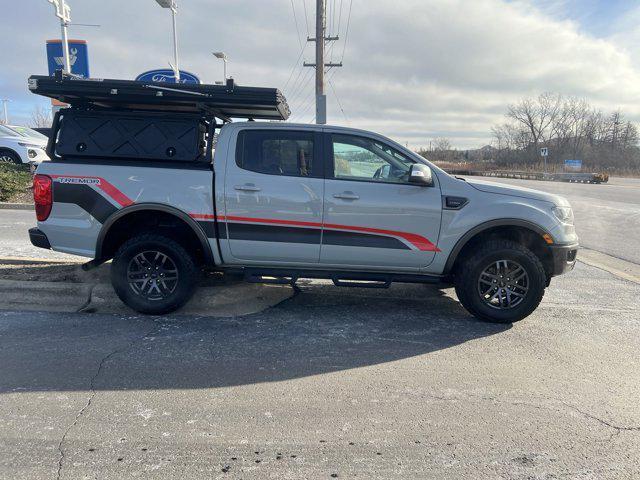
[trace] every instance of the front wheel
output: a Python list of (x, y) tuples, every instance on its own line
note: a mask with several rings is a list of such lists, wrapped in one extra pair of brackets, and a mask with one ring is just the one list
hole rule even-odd
[(18, 155), (11, 151), (7, 150), (0, 150), (0, 163), (5, 163), (22, 165), (22, 161)]
[(535, 254), (521, 244), (507, 240), (493, 240), (486, 243), (463, 261), (455, 276), (455, 285), (456, 293), (461, 303), (471, 314), (484, 321), (500, 323), (512, 323), (523, 319), (532, 313), (542, 300), (546, 284), (546, 275), (543, 265)]
[(193, 295), (198, 281), (199, 271), (191, 255), (177, 242), (164, 236), (152, 234), (143, 234), (130, 239), (121, 246), (114, 257), (111, 269), (111, 279), (113, 287), (119, 297), (126, 305), (139, 312), (147, 314), (166, 314), (183, 306)]

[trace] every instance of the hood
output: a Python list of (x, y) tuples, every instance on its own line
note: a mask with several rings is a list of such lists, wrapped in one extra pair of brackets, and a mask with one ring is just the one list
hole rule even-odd
[(558, 206), (570, 205), (564, 197), (557, 195), (548, 193), (533, 189), (511, 185), (498, 183), (475, 179), (471, 179), (467, 177), (466, 179), (468, 184), (477, 190), (488, 193), (506, 195), (548, 202)]
[(0, 142), (11, 143), (21, 143), (29, 145), (33, 145), (37, 146), (46, 147), (47, 141), (41, 139), (30, 137), (18, 136), (12, 137), (0, 137)]

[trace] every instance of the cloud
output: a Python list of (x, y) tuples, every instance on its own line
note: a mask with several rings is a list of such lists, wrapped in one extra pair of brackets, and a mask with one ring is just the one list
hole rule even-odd
[[(640, 64), (632, 52), (640, 39), (634, 32), (637, 23), (618, 16), (616, 34), (602, 39), (590, 35), (575, 21), (547, 6), (525, 1), (479, 0), (405, 0), (391, 4), (386, 0), (354, 0), (349, 36), (343, 67), (330, 72), (331, 85), (327, 85), (330, 122), (379, 131), (411, 146), (427, 145), (430, 138), (447, 135), (458, 148), (476, 147), (490, 141), (490, 125), (501, 121), (507, 104), (525, 96), (534, 96), (546, 90), (585, 98), (605, 111), (620, 108), (633, 120), (640, 120)], [(289, 1), (219, 0), (183, 0), (179, 2), (178, 29), (182, 68), (198, 73), (207, 83), (222, 78), (222, 64), (211, 55), (211, 51), (224, 50), (230, 57), (229, 72), (242, 84), (284, 87), (296, 120), (309, 122), (313, 115), (313, 71), (294, 64), (301, 50)], [(102, 28), (72, 28), (72, 36), (88, 39), (93, 76), (129, 78), (146, 69), (163, 66), (171, 59), (170, 17), (151, 0), (128, 2), (121, 1), (71, 0), (73, 21), (102, 24)], [(27, 122), (29, 110), (38, 99), (25, 91), (28, 74), (45, 72), (44, 41), (59, 35), (59, 28), (48, 6), (21, 1), (9, 14), (6, 35), (11, 46), (0, 53), (0, 62), (5, 67), (0, 79), (0, 94), (13, 98), (12, 111)], [(331, 49), (334, 62), (342, 57), (348, 1), (345, 0), (340, 32), (342, 39)], [(307, 33), (302, 0), (293, 0), (302, 37)], [(304, 60), (313, 61), (313, 44), (305, 48)], [(307, 0), (309, 28), (313, 26), (311, 2)], [(346, 114), (340, 112), (334, 89)]]

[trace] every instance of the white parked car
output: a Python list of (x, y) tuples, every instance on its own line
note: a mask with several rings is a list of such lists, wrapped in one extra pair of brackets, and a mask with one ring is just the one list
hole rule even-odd
[(46, 137), (40, 138), (23, 134), (4, 125), (0, 125), (0, 162), (5, 162), (19, 164), (32, 164), (50, 160), (45, 151), (47, 142)]

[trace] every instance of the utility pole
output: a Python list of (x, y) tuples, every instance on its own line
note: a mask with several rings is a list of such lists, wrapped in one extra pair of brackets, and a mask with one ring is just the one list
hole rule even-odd
[(326, 124), (326, 96), (324, 90), (324, 51), (325, 43), (324, 41), (326, 25), (325, 12), (325, 0), (316, 0), (316, 79), (315, 83), (316, 97), (316, 124)]
[(316, 114), (315, 116), (317, 124), (326, 124), (327, 115), (326, 110), (326, 102), (324, 74), (324, 67), (341, 67), (343, 63), (325, 63), (325, 42), (338, 40), (338, 36), (326, 37), (326, 13), (325, 6), (326, 0), (316, 0), (316, 34), (315, 38), (308, 38), (307, 41), (316, 41), (315, 58), (315, 63), (304, 63), (304, 67), (315, 67), (316, 71), (315, 91), (316, 95)]

